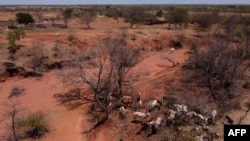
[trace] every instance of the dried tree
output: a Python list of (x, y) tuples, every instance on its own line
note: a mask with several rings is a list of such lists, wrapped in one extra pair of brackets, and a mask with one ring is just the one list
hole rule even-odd
[[(84, 94), (79, 91), (78, 94), (74, 94), (75, 99), (81, 100), (83, 102), (79, 105), (89, 103), (94, 103), (95, 107), (90, 110), (98, 109), (98, 111), (104, 114), (103, 118), (98, 121), (93, 128), (95, 128), (107, 120), (112, 109), (110, 109), (110, 105), (113, 101), (111, 97), (119, 101), (123, 94), (123, 83), (131, 67), (137, 63), (139, 55), (139, 51), (129, 47), (126, 45), (125, 36), (118, 38), (110, 39), (106, 39), (99, 43), (98, 46), (93, 49), (87, 54), (82, 54), (75, 51), (71, 60), (67, 61), (64, 65), (67, 69), (64, 70), (61, 74), (63, 81), (72, 85), (80, 89), (83, 84), (88, 84), (91, 91), (87, 94), (85, 90)], [(72, 98), (71, 96), (63, 94), (65, 95), (55, 95), (56, 98), (59, 98), (59, 101), (66, 97), (71, 97), (71, 98), (65, 100), (70, 100), (71, 102)], [(88, 65), (88, 61), (86, 61), (90, 59), (96, 63), (94, 68)]]
[(85, 25), (87, 29), (90, 29), (90, 22), (91, 24), (92, 20), (93, 22), (96, 15), (96, 11), (95, 13), (94, 9), (88, 8), (90, 9), (81, 9), (79, 17), (82, 24), (83, 23)]
[(123, 11), (123, 17), (125, 20), (126, 23), (127, 21), (130, 25), (131, 30), (132, 29), (134, 24), (141, 23), (145, 22), (146, 21), (146, 17), (145, 10), (143, 8), (139, 7), (130, 7), (132, 8), (128, 8)]
[(44, 51), (45, 44), (43, 40), (35, 40), (34, 42), (33, 40), (32, 46), (29, 50), (29, 54), (32, 56), (31, 60), (32, 68), (35, 69), (41, 69), (42, 65), (45, 64), (46, 58)]
[[(197, 52), (191, 57), (191, 62), (196, 65), (197, 75), (201, 73), (201, 76), (204, 81), (205, 85), (209, 88), (211, 96), (212, 96), (214, 100), (223, 100), (231, 97), (237, 95), (231, 91), (235, 88), (236, 81), (240, 79), (246, 69), (245, 65), (246, 59), (246, 53), (245, 46), (243, 45), (233, 45), (225, 41), (221, 40), (220, 41), (213, 43), (209, 47), (205, 49), (201, 49)], [(223, 90), (224, 92), (219, 91), (219, 90)]]
[[(1, 137), (5, 140), (12, 140), (17, 141), (21, 140), (22, 134), (20, 134), (19, 127), (18, 123), (20, 118), (23, 114), (25, 114), (24, 110), (17, 101), (8, 101), (7, 103), (3, 103), (4, 107), (6, 107), (6, 109), (2, 111), (4, 112), (0, 114), (2, 114), (4, 119), (2, 119), (2, 123), (6, 122), (7, 126), (7, 131), (10, 132), (6, 134)], [(9, 139), (6, 139), (7, 138)]]

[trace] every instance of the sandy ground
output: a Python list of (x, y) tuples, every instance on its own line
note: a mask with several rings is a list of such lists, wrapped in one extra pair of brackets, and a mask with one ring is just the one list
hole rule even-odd
[[(25, 112), (31, 113), (40, 111), (44, 112), (48, 120), (49, 124), (49, 130), (50, 134), (48, 134), (40, 140), (49, 141), (56, 140), (67, 141), (69, 140), (82, 141), (81, 131), (82, 133), (82, 127), (88, 127), (87, 122), (82, 122), (84, 118), (82, 111), (78, 110), (74, 111), (70, 111), (66, 109), (62, 106), (57, 103), (54, 98), (52, 98), (54, 94), (64, 92), (69, 88), (65, 88), (61, 81), (56, 78), (56, 72), (50, 72), (45, 74), (42, 78), (31, 78), (25, 79), (17, 77), (9, 78), (6, 82), (0, 85), (1, 97), (0, 103), (2, 103), (10, 100), (8, 97), (11, 90), (14, 86), (18, 86), (24, 88), (25, 90), (24, 94), (20, 96), (12, 99), (11, 97), (11, 101), (18, 102), (18, 107)], [(0, 128), (3, 130), (5, 128)], [(6, 108), (8, 107), (3, 107)]]
[[(145, 51), (143, 55), (144, 59), (134, 68), (131, 70), (130, 77), (137, 79), (135, 84), (142, 93), (142, 97), (146, 99), (150, 97), (162, 97), (164, 94), (165, 79), (175, 79), (175, 73), (184, 63), (188, 56), (183, 54), (188, 51), (190, 46), (188, 44), (182, 49), (170, 51), (169, 40), (176, 37), (176, 35), (184, 34), (189, 38), (193, 38), (193, 36), (196, 32), (192, 30), (192, 28), (181, 31), (170, 30), (166, 30), (166, 25), (146, 26), (141, 26), (135, 29), (129, 29), (129, 25), (119, 18), (119, 23), (115, 20), (103, 17), (97, 17), (94, 23), (90, 24), (93, 29), (87, 30), (82, 29), (82, 25), (77, 24), (77, 20), (70, 21), (69, 29), (62, 30), (58, 29), (46, 30), (31, 30), (26, 32), (26, 37), (18, 42), (18, 43), (26, 46), (20, 49), (20, 55), (25, 54), (25, 49), (31, 46), (33, 41), (39, 39), (43, 39), (46, 44), (46, 48), (51, 49), (58, 38), (62, 41), (62, 45), (68, 48), (72, 47), (71, 43), (67, 41), (68, 34), (73, 34), (77, 36), (79, 40), (78, 46), (87, 49), (97, 44), (100, 39), (116, 36), (119, 33), (124, 32), (128, 34), (128, 39), (135, 37), (134, 41), (130, 40), (129, 45), (136, 47), (144, 47)], [(53, 97), (54, 94), (59, 93), (66, 92), (69, 88), (64, 85), (57, 76), (57, 70), (46, 72), (42, 78), (31, 78), (13, 77), (9, 78), (3, 83), (0, 82), (0, 94), (1, 96), (0, 103), (10, 102), (9, 94), (12, 88), (15, 86), (23, 87), (25, 90), (24, 94), (14, 98), (11, 98), (11, 101), (18, 102), (18, 107), (23, 107), (26, 113), (31, 113), (41, 111), (45, 113), (49, 123), (49, 133), (40, 139), (40, 141), (89, 141), (82, 132), (86, 130), (90, 127), (85, 113), (86, 109), (68, 110), (63, 106), (58, 104)], [(90, 139), (94, 141), (117, 141), (120, 137), (120, 133), (117, 133), (115, 125), (107, 123), (95, 131), (95, 135), (92, 135)], [(8, 60), (7, 49), (7, 41), (5, 40), (6, 32), (0, 33), (1, 63)], [(244, 112), (244, 108), (239, 111), (233, 111), (230, 115), (237, 121), (238, 116)], [(0, 133), (4, 133), (6, 130), (6, 122), (0, 122)], [(180, 64), (173, 68), (171, 63), (165, 58), (167, 57)], [(163, 50), (157, 52), (151, 50), (157, 45), (163, 47)], [(246, 118), (242, 123), (246, 124), (250, 124), (250, 114), (248, 114)], [(9, 110), (3, 103), (0, 106), (1, 111)], [(141, 137), (130, 137), (131, 140), (140, 141)], [(19, 64), (24, 64), (23, 59), (19, 59), (15, 62)], [(218, 123), (218, 129), (223, 130), (221, 123)], [(4, 13), (0, 13), (1, 20), (3, 20)], [(56, 37), (55, 33), (60, 33), (60, 35)], [(0, 119), (6, 119), (3, 115)]]

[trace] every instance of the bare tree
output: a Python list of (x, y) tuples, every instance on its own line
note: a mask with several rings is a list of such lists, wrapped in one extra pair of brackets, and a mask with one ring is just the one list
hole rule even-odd
[(245, 47), (242, 45), (238, 45), (234, 46), (231, 44), (227, 42), (221, 40), (212, 44), (208, 48), (201, 50), (201, 49), (197, 52), (191, 57), (191, 61), (196, 67), (197, 72), (198, 70), (197, 76), (200, 72), (202, 78), (203, 78), (205, 85), (209, 88), (211, 96), (212, 96), (214, 100), (221, 100), (229, 98), (236, 95), (237, 94), (232, 92), (232, 91), (235, 87), (236, 81), (240, 79), (246, 69), (245, 63), (246, 61), (245, 56), (246, 58), (246, 54)]
[(44, 50), (45, 44), (43, 40), (35, 40), (34, 42), (33, 40), (32, 46), (29, 50), (30, 55), (32, 56), (31, 60), (32, 68), (35, 69), (41, 69), (42, 65), (44, 64), (46, 60), (46, 55), (45, 57)]
[(1, 122), (9, 121), (6, 123), (7, 125), (8, 130), (7, 128), (8, 133), (9, 131), (11, 132), (3, 136), (4, 139), (8, 138), (8, 140), (20, 141), (22, 135), (20, 133), (18, 123), (20, 118), (24, 113), (25, 110), (21, 108), (20, 103), (19, 103), (15, 101), (8, 101), (7, 103), (3, 103), (6, 108), (3, 113), (2, 112), (4, 118)]
[(125, 22), (128, 22), (130, 24), (130, 28), (133, 28), (133, 25), (137, 23), (141, 23), (145, 22), (145, 18), (146, 18), (144, 9), (143, 9), (140, 7), (131, 7), (133, 8), (128, 8), (124, 10), (123, 15), (124, 19), (125, 17)]
[(63, 19), (66, 27), (68, 27), (68, 23), (72, 16), (73, 10), (74, 9), (69, 8), (67, 9), (66, 10), (62, 12)]
[(88, 30), (90, 28), (90, 24), (93, 20), (94, 22), (95, 15), (96, 17), (96, 12), (92, 9), (88, 8), (90, 9), (81, 9), (80, 14), (80, 19), (81, 21), (86, 27)]
[(139, 54), (139, 50), (134, 50), (128, 47), (127, 46), (125, 41), (124, 38), (120, 38), (122, 39), (118, 39), (108, 40), (106, 42), (106, 46), (108, 50), (108, 53), (110, 57), (111, 64), (114, 68), (115, 82), (117, 83), (119, 91), (118, 96), (120, 99), (123, 94), (122, 89), (123, 91), (122, 85), (123, 87), (123, 83), (127, 74), (130, 70), (138, 61)]
[[(124, 81), (131, 67), (137, 63), (139, 55), (139, 51), (135, 50), (131, 48), (126, 45), (124, 37), (119, 38), (111, 39), (106, 39), (99, 44), (96, 48), (92, 50), (92, 53), (88, 52), (89, 57), (86, 57), (86, 54), (75, 53), (73, 58), (64, 65), (69, 68), (60, 74), (63, 80), (63, 81), (72, 85), (72, 84), (78, 88), (84, 84), (88, 85), (91, 91), (88, 94), (85, 90), (85, 94), (80, 92), (74, 95), (74, 97), (83, 101), (82, 104), (90, 103), (94, 103), (98, 107), (98, 111), (104, 113), (104, 117), (100, 120), (97, 123), (93, 128), (95, 128), (108, 119), (109, 114), (112, 109), (110, 109), (110, 104), (114, 101), (115, 97), (118, 102), (123, 95), (122, 86)], [(95, 60), (96, 68), (88, 68), (90, 67), (87, 63), (86, 59), (91, 59)], [(63, 95), (55, 95), (60, 101), (62, 97), (65, 98), (65, 94)], [(96, 110), (92, 106), (92, 110)]]

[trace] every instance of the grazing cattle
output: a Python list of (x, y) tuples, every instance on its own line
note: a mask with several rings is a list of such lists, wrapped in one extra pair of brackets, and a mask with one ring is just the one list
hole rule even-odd
[(156, 117), (158, 118), (154, 121), (149, 122), (149, 126), (151, 127), (151, 133), (150, 133), (146, 136), (149, 137), (157, 133), (157, 131), (159, 126), (162, 122), (162, 117)]
[(134, 113), (134, 117), (144, 118), (151, 115), (149, 114), (151, 113), (146, 112), (148, 113), (138, 112), (134, 112), (133, 115)]
[(127, 109), (126, 110), (124, 106), (123, 106), (119, 108), (119, 111), (125, 114), (126, 114), (130, 111)]
[(217, 110), (213, 110), (211, 114), (213, 120), (215, 120), (215, 119), (217, 115)]
[(220, 136), (220, 134), (218, 133), (213, 129), (208, 126), (204, 126), (203, 129), (206, 130), (209, 135), (211, 135), (212, 139), (214, 138), (218, 139)]
[(148, 125), (149, 122), (153, 120), (153, 117), (150, 115), (146, 117), (141, 120), (141, 125)]
[(174, 48), (169, 49), (172, 51), (173, 51), (176, 49)]
[(133, 105), (137, 108), (135, 109), (139, 108), (137, 107), (142, 108), (143, 106), (143, 105), (141, 97), (141, 92), (139, 92), (137, 96), (136, 94), (133, 98), (135, 99), (135, 103), (134, 104), (136, 105)]
[(203, 120), (207, 121), (207, 117), (206, 119), (203, 115), (200, 114), (197, 114), (197, 118), (198, 117)]
[(142, 125), (143, 126), (148, 126), (148, 124), (147, 123), (153, 119), (150, 113), (136, 112), (132, 113), (134, 114), (134, 120), (130, 122), (134, 123), (138, 123)]
[(148, 105), (149, 107), (149, 109), (147, 110), (151, 111), (155, 108), (158, 108), (159, 111), (162, 103), (161, 102), (161, 101), (154, 99), (156, 100), (149, 101)]
[(187, 107), (188, 106), (184, 105), (174, 104), (174, 105), (176, 108), (178, 112), (188, 112)]
[(193, 111), (189, 112), (186, 114), (186, 115), (190, 117), (194, 117), (197, 116), (197, 113)]
[(157, 128), (159, 128), (157, 127), (161, 124), (162, 120), (162, 117), (156, 117), (158, 118), (154, 121), (149, 122), (149, 125), (151, 125)]
[(157, 133), (157, 130), (159, 126), (162, 122), (162, 117), (156, 117), (158, 118), (154, 121), (153, 122), (151, 117), (151, 119), (149, 118), (151, 121), (147, 122), (147, 124), (142, 124), (142, 125), (141, 129), (135, 134), (139, 134), (143, 131), (147, 132), (147, 137), (148, 137)]
[(132, 102), (132, 97), (130, 96), (124, 96), (121, 98), (121, 102), (125, 105), (127, 106), (131, 104)]
[(168, 120), (169, 119), (174, 119), (176, 115), (176, 111), (170, 109), (169, 112)]

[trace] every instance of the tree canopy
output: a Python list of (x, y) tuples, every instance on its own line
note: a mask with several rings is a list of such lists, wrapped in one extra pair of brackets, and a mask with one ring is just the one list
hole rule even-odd
[(66, 9), (65, 12), (64, 10), (62, 14), (64, 21), (64, 22), (67, 28), (68, 26), (68, 22), (71, 17), (72, 17), (73, 9), (71, 8)]
[(129, 8), (124, 11), (123, 16), (124, 17), (126, 22), (130, 23), (130, 27), (132, 28), (134, 24), (139, 23), (141, 23), (145, 21), (146, 17), (146, 15), (144, 9), (143, 9), (140, 7), (131, 7), (133, 8)]
[(9, 53), (11, 54), (15, 54), (17, 49), (16, 42), (17, 41), (21, 39), (21, 37), (24, 37), (25, 36), (25, 32), (23, 30), (19, 29), (15, 29), (8, 31), (6, 40), (7, 39), (9, 42), (10, 47), (7, 49), (9, 49)]
[(36, 21), (32, 18), (34, 17), (28, 13), (17, 13), (16, 15), (16, 19), (18, 23), (25, 24), (27, 29), (27, 25), (30, 23), (32, 23)]
[(8, 40), (11, 47), (15, 47), (17, 45), (15, 43), (16, 41), (22, 39), (20, 38), (25, 36), (25, 32), (23, 30), (19, 29), (13, 29), (15, 30), (10, 30), (7, 35), (7, 40)]
[(185, 8), (178, 7), (180, 8), (175, 8), (167, 13), (166, 18), (167, 19), (169, 23), (178, 24), (179, 24), (180, 27), (178, 28), (181, 28), (183, 24), (183, 23), (187, 23), (189, 19), (188, 14), (188, 10)]

